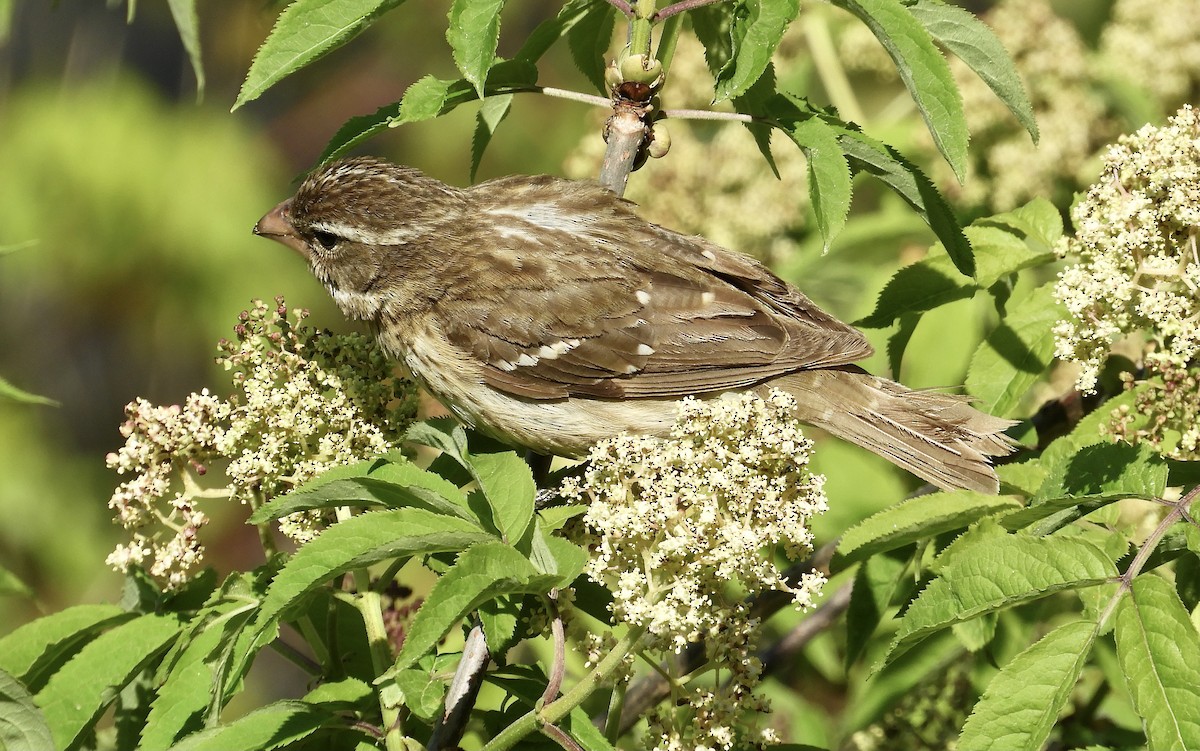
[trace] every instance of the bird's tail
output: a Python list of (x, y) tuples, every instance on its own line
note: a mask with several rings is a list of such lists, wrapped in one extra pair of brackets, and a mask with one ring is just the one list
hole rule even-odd
[(970, 406), (968, 397), (925, 391), (915, 391), (893, 381), (873, 376), (853, 366), (801, 371), (770, 383), (792, 393), (798, 403), (797, 418), (868, 449), (942, 489), (969, 489), (987, 493), (998, 493), (999, 482), (988, 458), (1010, 454), (1017, 445), (1002, 432), (1014, 422), (985, 414)]

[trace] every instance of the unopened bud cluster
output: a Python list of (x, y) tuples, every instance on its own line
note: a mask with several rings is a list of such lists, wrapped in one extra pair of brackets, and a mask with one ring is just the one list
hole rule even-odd
[[(208, 519), (195, 505), (203, 499), (224, 498), (258, 505), (331, 468), (389, 450), (410, 421), (415, 408), (411, 385), (392, 377), (390, 364), (368, 337), (356, 334), (337, 336), (300, 325), (307, 313), (301, 309), (289, 312), (281, 297), (272, 305), (256, 300), (252, 309), (242, 313), (232, 341), (221, 341), (217, 361), (230, 371), (237, 391), (223, 400), (205, 391), (191, 395), (180, 405), (157, 407), (142, 399), (129, 403), (121, 430), (126, 445), (106, 458), (110, 467), (134, 477), (118, 486), (109, 503), (117, 521), (130, 533), (130, 543), (119, 545), (106, 561), (119, 571), (140, 565), (169, 587), (180, 585), (203, 559), (204, 549), (198, 532)], [(303, 514), (284, 519), (280, 529), (300, 543), (316, 535), (323, 520)]]

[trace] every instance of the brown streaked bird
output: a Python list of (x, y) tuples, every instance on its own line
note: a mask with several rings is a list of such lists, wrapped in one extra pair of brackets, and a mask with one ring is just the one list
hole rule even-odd
[(975, 410), (965, 397), (910, 389), (852, 365), (873, 352), (861, 333), (830, 315), (756, 261), (696, 237), (685, 236), (641, 219), (629, 203), (597, 184), (542, 176), (509, 176), (461, 190), (402, 166), (371, 157), (330, 162), (309, 176), (295, 194), (258, 221), (254, 233), (277, 240), (302, 254), (346, 315), (371, 322), (383, 348), (466, 424), (537, 452), (580, 457), (597, 441), (621, 432), (663, 434), (674, 424), (678, 399), (737, 390), (781, 388), (797, 398), (799, 419), (869, 449), (939, 487), (996, 492), (999, 484), (987, 457), (1009, 454), (1014, 444), (1000, 432), (1013, 423)]

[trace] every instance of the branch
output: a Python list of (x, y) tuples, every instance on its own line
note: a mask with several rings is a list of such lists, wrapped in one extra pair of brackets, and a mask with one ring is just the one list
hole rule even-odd
[(657, 23), (677, 14), (707, 5), (723, 2), (725, 0), (681, 0), (681, 2), (674, 3), (659, 10), (652, 15), (651, 21)]
[(633, 17), (635, 13), (634, 8), (629, 3), (624, 0), (607, 0), (607, 2), (627, 17)]
[(490, 658), (484, 633), (480, 625), (475, 625), (469, 633), (465, 642), (462, 656), (447, 692), (442, 713), (438, 718), (427, 746), (428, 751), (438, 751), (456, 746), (461, 738), (478, 694)]

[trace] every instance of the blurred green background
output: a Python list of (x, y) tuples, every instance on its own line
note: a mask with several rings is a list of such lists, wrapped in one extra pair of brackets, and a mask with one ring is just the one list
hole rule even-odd
[[(446, 4), (437, 0), (411, 0), (355, 40), (233, 114), (228, 111), (255, 50), (270, 30), (277, 9), (264, 2), (199, 4), (207, 89), (198, 103), (193, 75), (165, 3), (143, 0), (129, 23), (124, 3), (0, 0), (12, 19), (0, 49), (0, 249), (0, 320), (0, 375), (19, 387), (58, 401), (59, 407), (0, 404), (0, 567), (16, 573), (37, 595), (0, 599), (0, 631), (71, 603), (113, 600), (121, 582), (102, 562), (120, 536), (105, 506), (118, 477), (104, 467), (104, 456), (121, 445), (122, 407), (137, 396), (168, 405), (203, 387), (227, 394), (229, 381), (213, 364), (214, 346), (252, 299), (284, 294), (290, 305), (311, 308), (315, 325), (345, 331), (347, 324), (297, 257), (249, 232), (259, 216), (284, 197), (344, 120), (398, 100), (407, 86), (425, 74), (457, 77), (443, 35)], [(827, 255), (808, 228), (802, 186), (781, 197), (795, 211), (764, 249), (749, 247), (831, 311), (849, 321), (865, 315), (894, 269), (919, 257), (931, 240), (917, 218), (871, 183), (860, 181), (849, 229)], [(478, 179), (517, 172), (589, 175), (601, 149), (598, 110), (563, 101), (525, 95), (517, 100), (482, 163)], [(661, 217), (668, 198), (696, 201), (704, 181), (734, 166), (712, 158), (720, 130), (736, 129), (752, 179), (777, 185), (740, 126), (705, 126), (677, 142), (670, 156), (634, 176), (630, 191), (651, 216)], [(925, 317), (914, 338), (901, 377), (913, 387), (956, 386), (993, 313), (983, 300), (958, 303)], [(916, 483), (859, 449), (827, 441), (818, 449), (818, 467), (828, 472), (832, 511), (820, 524), (825, 540), (872, 511), (899, 500)], [(475, 107), (467, 106), (444, 118), (387, 132), (362, 149), (413, 165), (449, 183), (466, 184)], [(937, 173), (936, 160), (924, 157), (921, 126), (898, 81), (875, 73), (839, 35), (870, 134), (898, 145)], [(253, 532), (235, 519), (214, 525), (207, 538), (212, 560), (221, 570), (253, 564)], [(1097, 47), (1112, 1), (1066, 0), (1052, 4), (1085, 48)], [(557, 11), (558, 3), (542, 0), (507, 5), (500, 54), (511, 53), (535, 24)], [(827, 101), (798, 31), (780, 78), (821, 104)], [(541, 83), (587, 90), (565, 51), (554, 51), (541, 64)], [(733, 201), (704, 208), (704, 220), (720, 224), (757, 216)], [(666, 213), (662, 221), (687, 231), (709, 231)], [(686, 166), (702, 165), (701, 185), (685, 181)], [(869, 334), (882, 354), (889, 331)], [(883, 373), (887, 359), (880, 353), (867, 366)], [(977, 13), (993, 4), (967, 3)], [(829, 28), (846, 29), (845, 15)]]

